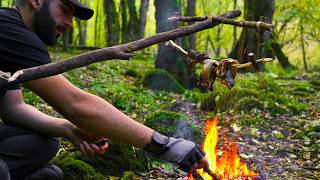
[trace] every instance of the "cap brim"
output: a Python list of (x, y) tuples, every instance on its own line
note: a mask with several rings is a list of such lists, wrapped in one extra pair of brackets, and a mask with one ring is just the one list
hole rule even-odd
[(82, 20), (88, 20), (93, 16), (94, 12), (94, 11), (86, 6), (80, 2), (76, 2), (72, 0), (69, 1), (74, 4), (75, 10), (73, 15), (78, 18)]

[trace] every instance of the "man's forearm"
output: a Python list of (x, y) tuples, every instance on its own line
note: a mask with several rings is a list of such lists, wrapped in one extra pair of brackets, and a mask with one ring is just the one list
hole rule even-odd
[(11, 125), (16, 125), (27, 128), (34, 131), (47, 136), (58, 137), (68, 137), (69, 132), (70, 134), (71, 129), (75, 127), (73, 124), (68, 121), (64, 119), (51, 117), (41, 112), (35, 108), (27, 104), (23, 103), (21, 103), (13, 108), (12, 110), (8, 109), (8, 111), (2, 114), (2, 118), (6, 121), (5, 122)]
[(97, 96), (85, 93), (79, 102), (75, 103), (74, 104), (73, 110), (63, 114), (66, 118), (70, 120), (79, 127), (102, 136), (106, 137), (141, 148), (142, 148), (151, 141), (151, 138), (153, 131), (152, 129), (141, 124), (132, 119), (101, 98)]
[(26, 84), (30, 89), (41, 97), (63, 116), (79, 127), (97, 135), (106, 137), (141, 148), (142, 148), (151, 141), (153, 130), (141, 124), (130, 118), (101, 98), (97, 96), (87, 93), (76, 87), (67, 80), (61, 75), (54, 76), (29, 82)]

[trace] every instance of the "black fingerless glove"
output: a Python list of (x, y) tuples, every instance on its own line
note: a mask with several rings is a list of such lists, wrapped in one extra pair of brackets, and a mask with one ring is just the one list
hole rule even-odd
[(202, 159), (205, 155), (205, 154), (194, 142), (180, 138), (178, 139), (172, 137), (168, 137), (161, 134), (155, 131), (152, 136), (152, 140), (151, 143), (146, 146), (144, 150), (163, 160), (174, 163), (177, 163), (183, 171), (189, 172), (198, 161)]

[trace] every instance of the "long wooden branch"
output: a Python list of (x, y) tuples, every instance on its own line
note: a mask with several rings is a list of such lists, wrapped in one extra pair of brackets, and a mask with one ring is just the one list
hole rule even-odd
[(190, 16), (183, 16), (179, 17), (173, 16), (174, 17), (170, 17), (169, 20), (174, 21), (193, 22), (200, 21), (204, 21), (208, 19), (213, 19), (211, 20), (218, 23), (227, 24), (247, 28), (251, 28), (259, 30), (263, 30), (271, 32), (273, 28), (273, 25), (260, 21), (251, 21), (239, 20), (227, 19), (223, 17), (217, 17), (213, 16), (211, 17), (206, 16), (202, 17)]
[[(73, 57), (67, 59), (54, 64), (53, 63), (49, 64), (26, 69), (18, 71), (14, 75), (9, 78), (8, 83), (13, 84), (23, 83), (24, 82), (60, 74), (64, 72), (91, 64), (99, 61), (108, 60), (126, 57), (125, 53), (129, 53), (143, 49), (152, 45), (185, 36), (207, 29), (212, 28), (220, 23), (215, 21), (211, 18), (210, 18), (202, 22), (192, 25), (180, 28), (165, 32), (159, 33), (149, 37), (125, 44), (115, 46), (92, 51)], [(238, 17), (242, 14), (240, 10), (235, 10), (224, 13), (218, 17), (225, 18), (233, 18)]]

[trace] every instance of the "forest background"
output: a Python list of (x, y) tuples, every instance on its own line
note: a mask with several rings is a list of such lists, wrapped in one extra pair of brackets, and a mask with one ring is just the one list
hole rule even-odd
[[(178, 40), (181, 46), (187, 50), (192, 49), (202, 52), (207, 52), (211, 58), (220, 60), (230, 57), (246, 63), (247, 54), (252, 51), (259, 57), (270, 57), (276, 59), (273, 63), (266, 65), (262, 73), (240, 73), (237, 77), (235, 87), (231, 90), (216, 82), (212, 92), (198, 86), (197, 82), (201, 65), (191, 68), (187, 59), (163, 45), (155, 45), (138, 52), (132, 61), (111, 61), (98, 63), (63, 74), (71, 81), (84, 90), (104, 98), (133, 118), (165, 134), (185, 137), (201, 144), (204, 138), (203, 127), (206, 120), (218, 115), (220, 120), (219, 125), (225, 134), (229, 135), (237, 141), (241, 158), (264, 179), (303, 178), (319, 178), (320, 166), (320, 92), (320, 22), (320, 0), (152, 0), (82, 0), (83, 3), (94, 9), (95, 13), (92, 19), (88, 21), (74, 20), (72, 29), (67, 31), (56, 46), (48, 48), (54, 62), (60, 61), (68, 57), (92, 50), (129, 42), (171, 29), (188, 25), (184, 23), (175, 24), (167, 19), (173, 16), (203, 16), (218, 15), (233, 9), (239, 9), (243, 12), (239, 19), (259, 21), (260, 16), (265, 16), (267, 22), (274, 25), (272, 33), (265, 33), (264, 47), (259, 49), (256, 31), (228, 25), (221, 25)], [(174, 166), (160, 162), (145, 155), (142, 151), (120, 143), (111, 141), (107, 155), (90, 158), (81, 156), (68, 141), (64, 141), (60, 152), (53, 162), (61, 167), (64, 171), (66, 179), (108, 179), (172, 178), (183, 177), (182, 173)], [(25, 100), (42, 111), (54, 116), (61, 116), (33, 93), (24, 89)], [(14, 0), (0, 0), (0, 7), (10, 7), (14, 5)], [(164, 83), (151, 84), (148, 79), (160, 75)], [(179, 132), (183, 121), (183, 132)]]

